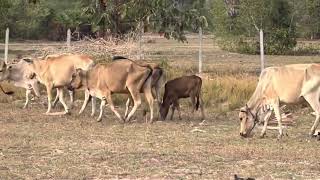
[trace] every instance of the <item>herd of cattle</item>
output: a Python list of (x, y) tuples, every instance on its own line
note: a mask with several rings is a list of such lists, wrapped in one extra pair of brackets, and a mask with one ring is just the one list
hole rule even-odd
[[(85, 93), (85, 99), (82, 107), (79, 113), (81, 114), (86, 107), (90, 99), (92, 100), (92, 116), (94, 116), (95, 110), (96, 98), (101, 99), (100, 112), (97, 120), (101, 121), (104, 108), (107, 102), (111, 109), (120, 120), (124, 122), (129, 121), (141, 103), (141, 98), (140, 93), (144, 94), (148, 103), (150, 111), (150, 122), (153, 122), (153, 108), (154, 100), (156, 99), (160, 108), (160, 115), (161, 119), (165, 120), (170, 106), (172, 110), (172, 117), (175, 109), (177, 108), (180, 118), (180, 111), (178, 99), (190, 97), (193, 104), (193, 110), (201, 108), (202, 112), (202, 118), (204, 118), (203, 106), (201, 96), (201, 89), (202, 81), (200, 77), (196, 76), (186, 76), (172, 80), (166, 83), (163, 99), (163, 103), (160, 103), (160, 89), (163, 85), (164, 81), (164, 74), (163, 70), (158, 64), (152, 63), (146, 63), (142, 61), (135, 61), (119, 56), (114, 57), (112, 63), (95, 63), (89, 56), (83, 55), (61, 54), (63, 55), (52, 55), (37, 59), (25, 58), (21, 59), (18, 63), (8, 65), (0, 61), (0, 81), (8, 80), (9, 82), (13, 82), (15, 86), (25, 88), (26, 90), (26, 100), (24, 108), (28, 106), (30, 95), (33, 91), (36, 96), (40, 96), (39, 83), (43, 84), (46, 88), (48, 99), (48, 107), (46, 115), (61, 115), (69, 113), (69, 108), (65, 102), (63, 92), (64, 88), (68, 89), (70, 95), (71, 107), (73, 102), (73, 95), (75, 90), (83, 90)], [(126, 106), (125, 116), (121, 116), (119, 112), (115, 109), (111, 95), (115, 93), (129, 94)], [(50, 112), (59, 100), (64, 108), (64, 112)], [(53, 102), (52, 99), (52, 89), (57, 89), (57, 94)], [(134, 105), (129, 113), (129, 106)]]
[[(150, 114), (150, 122), (152, 122), (154, 117), (153, 106), (156, 99), (159, 107), (160, 119), (165, 120), (171, 107), (171, 118), (172, 120), (175, 109), (177, 109), (181, 120), (181, 114), (179, 104), (179, 98), (191, 98), (192, 106), (192, 112), (200, 107), (202, 120), (205, 116), (201, 94), (202, 81), (200, 77), (194, 75), (180, 77), (169, 81), (165, 83), (163, 98), (160, 97), (160, 90), (164, 83), (164, 71), (158, 64), (132, 60), (119, 56), (114, 57), (112, 62), (108, 63), (96, 63), (89, 56), (83, 55), (61, 54), (63, 55), (52, 55), (36, 59), (25, 58), (14, 64), (5, 64), (2, 60), (0, 63), (0, 81), (7, 80), (15, 85), (26, 89), (26, 99), (24, 109), (28, 106), (30, 95), (33, 91), (35, 96), (40, 96), (40, 92), (39, 83), (43, 84), (46, 88), (48, 99), (48, 107), (46, 115), (61, 115), (70, 113), (69, 108), (65, 102), (63, 92), (64, 88), (68, 88), (72, 107), (74, 90), (83, 90), (85, 93), (85, 99), (79, 114), (83, 112), (91, 98), (92, 104), (92, 111), (91, 115), (94, 116), (95, 110), (96, 98), (101, 99), (100, 109), (100, 113), (97, 120), (100, 121), (102, 118), (104, 107), (108, 103), (111, 109), (122, 123), (130, 120), (141, 103), (141, 98), (140, 94), (143, 93), (149, 106)], [(283, 136), (283, 129), (281, 121), (280, 102), (287, 103), (298, 103), (301, 99), (305, 99), (310, 105), (315, 112), (316, 119), (311, 129), (310, 135), (314, 134), (319, 123), (320, 117), (320, 65), (316, 64), (296, 64), (283, 66), (266, 68), (261, 73), (258, 84), (254, 93), (245, 106), (240, 109), (239, 117), (240, 123), (240, 135), (247, 138), (258, 123), (263, 123), (263, 128), (260, 136), (265, 136), (269, 118), (273, 112), (278, 120), (279, 138)], [(114, 106), (111, 95), (115, 93), (128, 94), (124, 116), (121, 116)], [(59, 100), (64, 108), (64, 112), (50, 112)], [(57, 89), (56, 98), (52, 101), (52, 94), (53, 89)], [(12, 92), (5, 92), (0, 85), (1, 90), (8, 95)], [(134, 105), (133, 106), (129, 113), (130, 105)]]

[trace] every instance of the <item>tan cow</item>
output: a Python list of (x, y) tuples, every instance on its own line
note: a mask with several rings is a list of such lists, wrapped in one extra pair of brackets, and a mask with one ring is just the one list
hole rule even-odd
[[(68, 84), (69, 84), (72, 78), (72, 74), (77, 70), (75, 69), (81, 69), (86, 70), (94, 64), (93, 60), (89, 56), (83, 55), (77, 55), (63, 54), (65, 55), (53, 56), (48, 57), (44, 60), (37, 59), (37, 60), (30, 60), (25, 59), (29, 64), (30, 68), (36, 75), (37, 80), (41, 83), (45, 85), (47, 91), (48, 99), (48, 108), (46, 114), (49, 115), (56, 115), (65, 114), (69, 113), (69, 109), (64, 101), (63, 96), (63, 88)], [(57, 87), (57, 93), (59, 96), (59, 100), (64, 107), (65, 112), (51, 113), (52, 103), (51, 105), (52, 97), (52, 89)]]
[[(299, 103), (301, 98), (304, 98), (310, 105), (316, 114), (316, 118), (311, 130), (310, 134), (313, 135), (319, 123), (320, 113), (320, 104), (319, 100), (320, 94), (320, 65), (316, 64), (294, 64), (278, 67), (270, 67), (263, 70), (260, 76), (258, 84), (254, 93), (247, 103), (245, 107), (241, 108), (239, 115), (240, 123), (240, 136), (247, 137), (259, 121), (259, 113), (262, 108), (266, 106), (271, 106), (278, 121), (279, 134), (278, 138), (280, 138), (283, 134), (280, 110), (279, 106), (280, 102), (287, 103)], [(261, 134), (261, 138), (265, 135), (269, 118), (270, 118), (272, 111), (269, 111), (264, 120), (264, 125)]]
[[(82, 89), (86, 90), (85, 96), (85, 100), (81, 109), (80, 113), (83, 111), (87, 104), (90, 96), (96, 97), (102, 100), (100, 107), (100, 113), (97, 121), (101, 121), (104, 105), (105, 107), (107, 101), (111, 109), (116, 115), (119, 119), (125, 121), (129, 121), (132, 116), (135, 112), (141, 103), (140, 90), (143, 89), (143, 91), (149, 104), (150, 110), (150, 119), (152, 123), (153, 117), (153, 97), (151, 87), (151, 79), (152, 69), (135, 63), (134, 61), (128, 60), (123, 60), (121, 61), (117, 61), (107, 64), (97, 64), (91, 69), (87, 71), (79, 70), (74, 74), (72, 80), (70, 84), (69, 89)], [(126, 118), (122, 118), (118, 111), (114, 107), (113, 102), (111, 96), (114, 93), (119, 93), (130, 94), (134, 102), (134, 106)]]
[[(145, 61), (133, 61), (143, 66), (150, 66), (152, 70), (151, 81), (152, 92), (154, 97), (156, 98), (158, 104), (158, 108), (160, 108), (161, 103), (160, 90), (164, 83), (164, 81), (165, 77), (163, 69), (158, 65), (160, 64), (150, 62), (146, 63)], [(126, 104), (125, 117), (127, 117), (129, 111), (129, 107), (133, 104), (133, 101), (131, 97), (130, 96), (127, 100)], [(121, 56), (114, 56), (112, 59), (113, 61), (118, 60), (129, 59)], [(95, 108), (91, 109), (94, 111)], [(140, 92), (143, 93), (143, 91)]]
[[(6, 63), (2, 60), (1, 62), (0, 60), (0, 81), (2, 81), (2, 80), (7, 78), (10, 74), (10, 72), (8, 71)], [(11, 91), (5, 91), (0, 84), (0, 88), (3, 93), (7, 95), (11, 95), (15, 93)]]

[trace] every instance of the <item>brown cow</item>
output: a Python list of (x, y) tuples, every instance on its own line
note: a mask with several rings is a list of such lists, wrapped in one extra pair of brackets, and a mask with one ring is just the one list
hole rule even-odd
[[(153, 117), (153, 97), (151, 89), (151, 79), (152, 69), (148, 67), (137, 64), (135, 62), (128, 60), (123, 60), (121, 61), (115, 61), (111, 63), (107, 64), (97, 64), (92, 68), (87, 71), (79, 70), (72, 76), (72, 80), (69, 85), (69, 89), (82, 89), (86, 90), (85, 100), (81, 109), (79, 113), (83, 112), (89, 100), (90, 95), (98, 98), (102, 100), (100, 107), (100, 114), (97, 121), (101, 121), (104, 105), (105, 107), (107, 101), (111, 109), (116, 115), (119, 119), (125, 121), (129, 121), (132, 116), (135, 112), (141, 103), (140, 91), (142, 88), (150, 107), (150, 120), (152, 123)], [(119, 93), (130, 94), (134, 102), (134, 105), (131, 111), (125, 119), (121, 117), (121, 116), (115, 108), (111, 96), (114, 93)]]
[(195, 75), (190, 75), (192, 76), (184, 76), (168, 81), (165, 85), (165, 90), (163, 98), (163, 101), (160, 107), (160, 115), (162, 120), (165, 120), (169, 110), (170, 105), (172, 109), (171, 120), (173, 116), (175, 108), (177, 108), (179, 115), (180, 120), (181, 118), (181, 114), (178, 100), (181, 98), (186, 98), (190, 97), (192, 101), (192, 113), (200, 107), (201, 109), (202, 119), (206, 118), (205, 117), (203, 106), (203, 102), (201, 96), (201, 90), (202, 82), (201, 78)]
[[(163, 69), (158, 65), (160, 64), (153, 63), (149, 63), (151, 62), (146, 63), (145, 61), (133, 61), (143, 66), (150, 66), (152, 70), (151, 80), (151, 84), (153, 96), (154, 96), (158, 103), (158, 107), (160, 108), (161, 100), (160, 94), (160, 90), (163, 85), (164, 81), (164, 74)], [(125, 117), (127, 117), (129, 111), (129, 107), (131, 106), (133, 101), (131, 97), (129, 97), (126, 103)], [(121, 56), (114, 56), (112, 59), (113, 61), (118, 60), (129, 59)], [(141, 93), (143, 93), (143, 89), (141, 89)]]
[[(69, 109), (64, 101), (63, 96), (63, 88), (68, 84), (69, 84), (72, 78), (72, 75), (78, 68), (86, 70), (94, 64), (93, 60), (89, 57), (85, 55), (77, 55), (63, 54), (65, 55), (53, 56), (49, 57), (45, 60), (38, 60), (40, 59), (35, 60), (25, 59), (29, 64), (30, 69), (36, 74), (36, 77), (40, 83), (44, 84), (46, 87), (48, 98), (48, 108), (46, 114), (49, 115), (56, 115), (65, 114), (69, 113)], [(52, 97), (52, 89), (57, 87), (57, 92), (59, 95), (59, 100), (64, 107), (65, 111), (56, 113), (51, 113), (52, 103), (51, 105)]]

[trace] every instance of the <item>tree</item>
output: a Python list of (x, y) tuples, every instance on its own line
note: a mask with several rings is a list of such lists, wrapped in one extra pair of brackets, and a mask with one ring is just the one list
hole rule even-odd
[(293, 48), (296, 44), (296, 39), (295, 29), (296, 25), (293, 17), (292, 8), (287, 0), (262, 0), (258, 1), (254, 0), (250, 0), (240, 1), (232, 6), (234, 13), (230, 13), (230, 4), (220, 2), (215, 0), (217, 6), (214, 12), (217, 22), (215, 25), (219, 27), (216, 28), (216, 33), (222, 37), (230, 36), (228, 39), (232, 41), (237, 50), (252, 53), (256, 53), (260, 50), (257, 45), (258, 38), (252, 38), (257, 36), (259, 30), (262, 29), (265, 35), (265, 49), (268, 54), (282, 54)]
[(184, 3), (183, 1), (163, 0), (146, 0), (126, 1), (104, 0), (97, 4), (97, 0), (93, 0), (84, 2), (84, 12), (91, 15), (94, 20), (94, 25), (99, 27), (100, 30), (105, 31), (108, 29), (115, 35), (123, 34), (129, 31), (137, 29), (140, 23), (144, 22), (145, 27), (148, 27), (158, 32), (163, 32), (166, 38), (174, 38), (183, 41), (185, 40), (185, 30), (195, 29), (197, 27), (201, 24), (206, 24), (206, 18), (201, 13), (197, 6), (200, 3)]

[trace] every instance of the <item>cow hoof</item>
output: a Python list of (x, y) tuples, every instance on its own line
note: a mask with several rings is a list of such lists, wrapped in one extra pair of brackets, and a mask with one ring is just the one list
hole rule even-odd
[(96, 114), (92, 113), (90, 115), (91, 117), (95, 117), (93, 116)]
[(97, 121), (97, 122), (101, 122), (102, 118), (98, 118)]
[(259, 137), (262, 139), (264, 138), (266, 134), (264, 132), (262, 135), (261, 133)]

